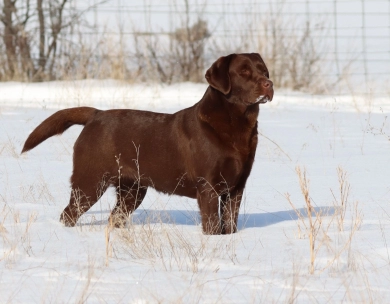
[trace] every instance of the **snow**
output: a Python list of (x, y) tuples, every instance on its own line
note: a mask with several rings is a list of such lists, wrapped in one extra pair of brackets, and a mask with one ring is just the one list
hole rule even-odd
[[(206, 85), (185, 83), (168, 86), (131, 84), (109, 80), (103, 81), (84, 81), (25, 84), (21, 83), (0, 83), (0, 281), (0, 303), (75, 302), (100, 303), (247, 303), (292, 302), (302, 303), (351, 302), (389, 302), (390, 240), (390, 124), (387, 118), (390, 108), (390, 102), (387, 96), (324, 95), (316, 96), (293, 92), (276, 92), (273, 101), (261, 106), (259, 121), (259, 144), (253, 169), (248, 181), (240, 213), (238, 234), (225, 236), (205, 236), (201, 232), (196, 201), (182, 197), (165, 195), (149, 190), (142, 205), (135, 213), (128, 229), (109, 230), (106, 219), (116, 200), (111, 190), (83, 217), (75, 228), (66, 228), (59, 221), (59, 215), (68, 202), (70, 192), (69, 183), (72, 167), (72, 147), (82, 127), (74, 126), (60, 136), (51, 138), (23, 156), (19, 153), (29, 133), (43, 120), (58, 109), (84, 105), (102, 108), (131, 108), (165, 112), (173, 112), (193, 104), (203, 96)], [(309, 273), (310, 261), (309, 233), (286, 198), (287, 192), (293, 204), (304, 216), (305, 225), (309, 224), (296, 170), (297, 166), (306, 170), (310, 189), (310, 197), (316, 212), (322, 212), (323, 231), (318, 234), (313, 274)], [(337, 173), (338, 166), (345, 172), (350, 189), (342, 231), (337, 225), (338, 209), (333, 203), (340, 200), (340, 186)]]

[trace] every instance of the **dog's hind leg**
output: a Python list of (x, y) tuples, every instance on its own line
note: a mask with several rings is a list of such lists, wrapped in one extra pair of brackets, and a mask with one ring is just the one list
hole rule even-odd
[(97, 202), (107, 189), (109, 185), (109, 180), (106, 175), (99, 175), (103, 177), (98, 180), (93, 181), (84, 174), (77, 174), (80, 172), (74, 172), (71, 179), (72, 184), (72, 188), (69, 205), (64, 209), (60, 217), (60, 221), (67, 227), (71, 227), (75, 226), (79, 218), (87, 211)]
[[(138, 183), (134, 182), (134, 184), (128, 181), (124, 184), (118, 185), (116, 189), (117, 202), (116, 205), (112, 211), (109, 219), (109, 223), (114, 226), (118, 228), (124, 227), (128, 218), (131, 213), (137, 209), (142, 202), (145, 196), (147, 191), (147, 187), (142, 186)], [(127, 186), (131, 184), (131, 186)]]

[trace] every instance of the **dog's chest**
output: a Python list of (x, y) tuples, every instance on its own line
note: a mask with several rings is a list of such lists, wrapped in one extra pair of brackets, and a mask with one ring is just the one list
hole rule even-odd
[(250, 154), (251, 150), (251, 144), (250, 144), (252, 139), (249, 134), (244, 133), (240, 133), (238, 134), (233, 134), (230, 138), (229, 144), (233, 149), (235, 151), (243, 158), (245, 158)]
[(248, 167), (251, 167), (253, 162), (257, 145), (257, 128), (243, 132), (236, 132), (226, 133), (226, 137), (223, 141), (224, 144), (225, 158), (230, 161), (224, 162), (224, 166), (234, 168), (226, 168), (230, 171), (234, 171), (236, 175), (241, 175), (243, 171), (247, 170)]
[(251, 154), (254, 147), (253, 142), (255, 140), (257, 144), (257, 124), (250, 124), (245, 121), (239, 121), (238, 119), (236, 123), (232, 123), (228, 126), (226, 126), (224, 132), (219, 133), (221, 134), (222, 141), (228, 148), (232, 149), (237, 156), (244, 160)]

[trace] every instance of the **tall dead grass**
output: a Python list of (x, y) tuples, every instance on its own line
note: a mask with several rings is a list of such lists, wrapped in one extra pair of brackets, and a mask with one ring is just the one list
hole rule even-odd
[(346, 236), (342, 234), (336, 235), (337, 241), (337, 245), (332, 245), (331, 235), (332, 234), (330, 229), (336, 221), (339, 233), (344, 231), (345, 220), (347, 209), (347, 205), (350, 188), (346, 172), (340, 167), (337, 168), (340, 194), (340, 199), (337, 200), (332, 190), (331, 191), (335, 199), (333, 203), (333, 208), (315, 208), (312, 202), (309, 186), (309, 180), (306, 175), (306, 169), (302, 169), (297, 166), (296, 170), (302, 195), (305, 203), (306, 213), (302, 213), (292, 202), (290, 194), (286, 193), (286, 198), (298, 217), (297, 223), (299, 236), (306, 235), (309, 239), (309, 246), (310, 260), (309, 273), (314, 274), (316, 267), (316, 261), (322, 247), (326, 247), (332, 254), (332, 258), (328, 259), (327, 263), (318, 269), (322, 271), (331, 267), (334, 263), (339, 261), (342, 254), (347, 252), (348, 256), (348, 267), (354, 270), (351, 245), (354, 235), (359, 229), (361, 225), (363, 217), (357, 202), (350, 206), (351, 216), (350, 222), (351, 226), (349, 232)]
[[(175, 224), (173, 220), (167, 212), (159, 212), (150, 214), (140, 222), (132, 222), (124, 228), (111, 231), (109, 247), (116, 256), (129, 256), (132, 260), (143, 261), (155, 267), (161, 267), (166, 271), (184, 271), (193, 273), (197, 273), (205, 267), (209, 267), (209, 263), (215, 259), (222, 258), (227, 259), (233, 263), (237, 263), (236, 247), (239, 236), (233, 235), (221, 236), (215, 237), (203, 234), (199, 231), (195, 233), (185, 227)], [(211, 271), (217, 272), (220, 269), (216, 268)]]
[[(21, 219), (20, 212), (13, 210), (5, 204), (0, 212), (0, 234), (3, 244), (2, 256), (0, 257), (0, 261), (3, 261), (7, 268), (11, 268), (17, 260), (17, 258), (22, 252), (30, 257), (33, 253), (31, 243), (31, 234), (30, 236), (31, 227), (37, 218), (37, 212), (32, 212), (27, 214), (24, 220)], [(6, 221), (11, 223), (5, 224)]]

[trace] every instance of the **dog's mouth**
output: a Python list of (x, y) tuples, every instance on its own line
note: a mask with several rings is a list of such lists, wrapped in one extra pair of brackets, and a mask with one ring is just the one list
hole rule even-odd
[(258, 97), (255, 102), (256, 103), (264, 104), (271, 101), (273, 99), (267, 95), (262, 95)]

